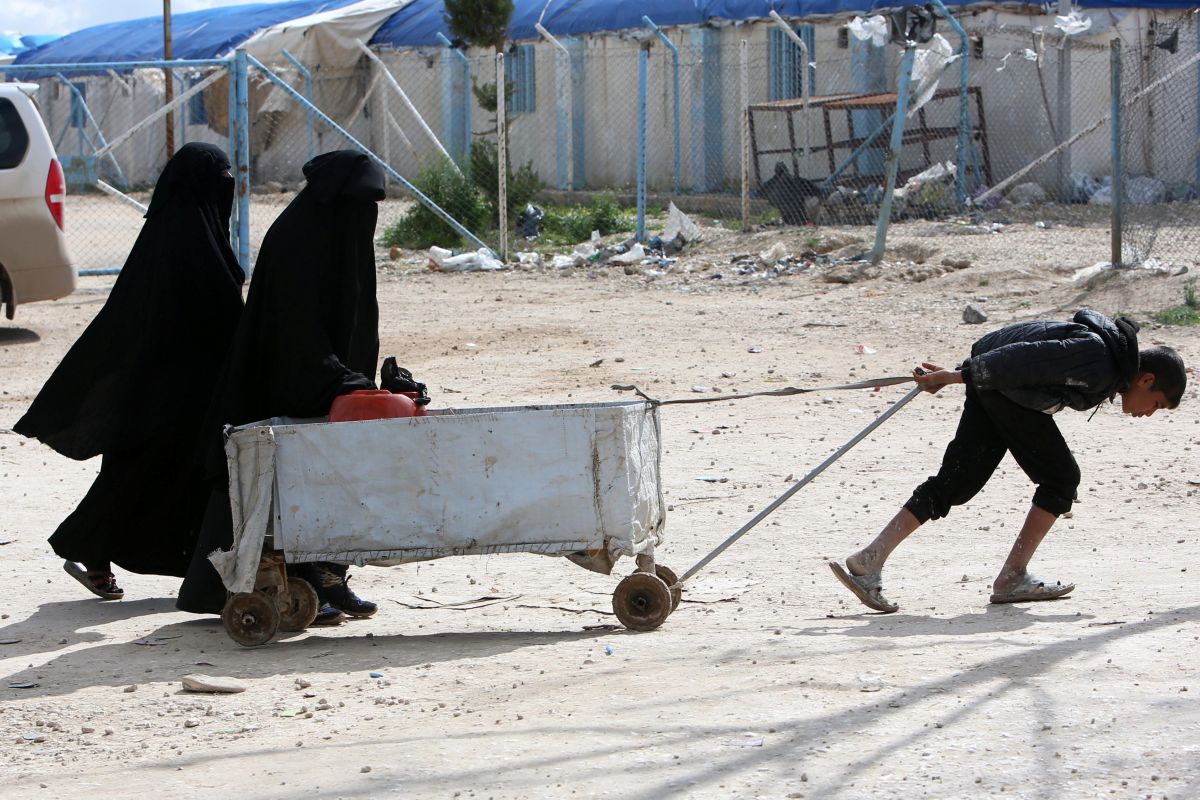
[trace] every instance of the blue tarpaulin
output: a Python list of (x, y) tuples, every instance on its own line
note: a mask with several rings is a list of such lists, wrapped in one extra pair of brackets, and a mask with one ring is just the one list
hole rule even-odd
[[(258, 3), (218, 8), (172, 15), (173, 56), (178, 59), (202, 59), (223, 57), (260, 30), (296, 18), (349, 5), (357, 0), (296, 0), (282, 3)], [(163, 27), (161, 15), (100, 25), (81, 30), (20, 54), (15, 64), (74, 63), (162, 59), (163, 55)]]

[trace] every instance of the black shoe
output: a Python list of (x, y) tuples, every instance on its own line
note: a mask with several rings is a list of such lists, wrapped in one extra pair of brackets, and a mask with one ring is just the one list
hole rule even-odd
[(343, 620), (343, 616), (342, 612), (326, 603), (321, 605), (316, 616), (311, 624), (313, 626), (327, 626), (340, 624)]
[(358, 597), (348, 586), (348, 575), (339, 575), (336, 571), (317, 564), (315, 568), (319, 578), (316, 589), (320, 600), (350, 617), (365, 618), (374, 615), (378, 609), (376, 604)]

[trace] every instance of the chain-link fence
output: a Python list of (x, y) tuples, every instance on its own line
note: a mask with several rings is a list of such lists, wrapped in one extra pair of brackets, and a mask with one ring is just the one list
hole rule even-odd
[[(513, 251), (536, 246), (525, 238), (538, 227), (541, 247), (555, 249), (590, 238), (591, 229), (622, 239), (638, 231), (638, 211), (644, 212), (646, 239), (658, 232), (670, 202), (706, 223), (744, 229), (761, 224), (876, 224), (884, 203), (899, 91), (907, 68), (904, 48), (837, 19), (785, 25), (768, 20), (743, 25), (640, 30), (514, 43), (503, 53), (450, 46), (363, 50), (351, 66), (305, 65), (285, 52), (248, 73), (250, 258), (270, 224), (303, 183), (301, 166), (316, 153), (342, 148), (366, 147), (390, 167), (395, 191), (380, 209), (380, 242), (415, 249), (431, 246), (501, 249), (501, 217), (505, 217)], [(1069, 36), (1033, 17), (993, 11), (962, 16), (962, 29), (940, 18), (937, 37), (916, 47), (889, 220), (972, 218), (976, 222), (1031, 222), (1096, 229), (1080, 259), (1109, 260), (1114, 191), (1118, 191), (1122, 262), (1192, 263), (1200, 182), (1198, 167), (1197, 35), (1194, 14), (1161, 14), (1148, 29), (1131, 16), (1090, 37)], [(136, 201), (144, 204), (168, 153), (163, 69), (110, 69), (82, 66), (38, 75), (40, 105), (70, 181), (68, 240), (81, 268), (119, 267), (141, 227)], [(174, 145), (195, 139), (231, 146), (231, 60), (171, 69), (175, 97), (191, 92), (172, 112)], [(1109, 40), (1122, 38), (1119, 150), (1114, 150)], [(415, 202), (409, 181), (463, 225), (456, 226)], [(545, 211), (537, 226), (522, 212), (534, 201)], [(115, 187), (124, 197), (104, 195), (101, 184)], [(495, 89), (502, 65), (504, 90)]]
[(78, 267), (84, 270), (110, 270), (120, 268), (139, 233), (151, 190), (168, 157), (168, 135), (174, 148), (192, 140), (228, 146), (228, 82), (224, 66), (181, 67), (170, 71), (174, 96), (181, 99), (169, 115), (164, 114), (167, 76), (159, 69), (102, 70), (90, 65), (50, 70), (31, 70), (17, 73), (18, 79), (38, 84), (38, 106), (63, 168), (70, 200), (66, 208), (65, 231), (68, 246)]
[[(1127, 265), (1154, 263), (1167, 267), (1195, 266), (1200, 255), (1200, 204), (1200, 88), (1196, 63), (1200, 49), (1194, 17), (1159, 21), (1147, 31), (1144, 37), (1122, 47), (1114, 62), (1120, 68), (1120, 170), (1122, 199), (1114, 223), (1119, 234), (1121, 262)], [(1107, 187), (1110, 203), (1117, 190), (1109, 180)]]

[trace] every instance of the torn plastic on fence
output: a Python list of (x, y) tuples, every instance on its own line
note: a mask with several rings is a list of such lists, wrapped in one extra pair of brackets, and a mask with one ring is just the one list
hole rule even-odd
[(1056, 16), (1056, 22), (1054, 27), (1062, 31), (1065, 36), (1074, 36), (1085, 32), (1091, 29), (1092, 25), (1092, 21), (1090, 17), (1081, 16), (1076, 9), (1072, 9), (1067, 16)]
[(481, 248), (477, 251), (453, 255), (451, 251), (435, 246), (429, 249), (430, 266), (432, 270), (449, 272), (486, 271), (502, 270), (506, 267), (488, 248)]
[(917, 51), (915, 55), (912, 76), (913, 85), (911, 106), (908, 112), (909, 119), (931, 100), (937, 89), (940, 76), (948, 66), (959, 58), (961, 54), (956, 54), (947, 40), (939, 34), (933, 34), (928, 48)]
[(886, 45), (889, 39), (889, 25), (887, 19), (879, 14), (866, 19), (856, 16), (847, 26), (850, 34), (860, 41), (869, 41), (874, 47), (882, 47)]
[(1038, 62), (1039, 58), (1039, 54), (1032, 49), (1026, 48), (1020, 51), (1012, 51), (1006, 54), (1001, 60), (1001, 66), (996, 69), (997, 72), (1005, 71), (1007, 65), (1008, 59), (1014, 55), (1020, 53), (1023, 59), (1032, 62)]

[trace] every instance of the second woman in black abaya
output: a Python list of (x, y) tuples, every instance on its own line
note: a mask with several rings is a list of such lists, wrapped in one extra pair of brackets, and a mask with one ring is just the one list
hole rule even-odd
[(215, 146), (193, 143), (184, 146), (166, 165), (155, 188), (145, 222), (103, 308), (66, 355), (14, 430), (79, 461), (103, 455), (100, 473), (82, 502), (49, 539), (68, 572), (101, 598), (116, 599), (123, 595), (111, 572), (111, 562), (132, 572), (181, 576), (187, 570), (208, 489), (194, 463), (195, 442), (242, 307), (241, 286), (245, 277), (229, 244), (229, 219), (235, 187), (226, 155)]
[[(379, 201), (384, 198), (384, 173), (364, 155), (347, 150), (320, 155), (304, 166), (306, 185), (270, 228), (263, 241), (240, 324), (208, 419), (204, 459), (213, 487), (196, 551), (176, 603), (180, 609), (197, 613), (221, 613), (226, 590), (207, 556), (216, 549), (228, 549), (233, 542), (226, 466), (220, 439), (224, 424), (239, 425), (280, 416), (307, 418), (326, 416), (335, 398), (356, 390), (374, 388), (378, 354), (378, 314), (373, 240)], [(344, 566), (316, 564), (305, 573), (323, 601), (354, 616), (370, 616), (376, 606), (356, 597), (346, 584)]]

